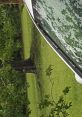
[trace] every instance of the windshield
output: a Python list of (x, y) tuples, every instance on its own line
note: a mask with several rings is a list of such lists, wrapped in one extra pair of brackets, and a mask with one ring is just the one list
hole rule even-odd
[(33, 0), (33, 7), (35, 18), (41, 25), (42, 27), (49, 35), (53, 40), (54, 42), (58, 44), (58, 45), (63, 51), (76, 65), (77, 66), (82, 70), (82, 0)]

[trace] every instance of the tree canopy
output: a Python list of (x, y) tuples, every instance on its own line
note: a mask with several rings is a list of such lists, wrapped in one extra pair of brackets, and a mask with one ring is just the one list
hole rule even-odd
[(22, 0), (0, 0), (0, 3), (22, 3)]
[[(22, 46), (21, 24), (20, 13), (20, 9), (18, 5), (0, 5), (0, 117), (25, 117), (29, 114), (26, 113), (30, 113), (30, 109), (26, 106), (30, 103), (29, 102), (27, 98), (27, 85), (25, 77), (25, 74), (17, 71), (13, 69), (11, 65), (8, 61), (12, 60), (16, 61), (22, 59), (22, 50), (23, 44)], [(17, 56), (19, 53), (20, 57)]]

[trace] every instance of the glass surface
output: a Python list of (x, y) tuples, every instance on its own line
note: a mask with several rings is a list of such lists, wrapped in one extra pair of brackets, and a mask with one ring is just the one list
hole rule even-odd
[(49, 35), (58, 45), (63, 51), (76, 65), (77, 66), (82, 70), (82, 0), (34, 0), (33, 3), (33, 7), (35, 18), (41, 25), (42, 27)]

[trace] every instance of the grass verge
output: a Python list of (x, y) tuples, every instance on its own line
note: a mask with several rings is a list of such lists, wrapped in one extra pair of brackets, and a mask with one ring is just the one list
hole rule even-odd
[[(22, 22), (23, 36), (24, 50), (24, 58), (26, 59), (30, 57), (30, 50), (31, 52), (30, 48), (31, 50), (32, 41), (33, 37), (34, 39), (33, 34), (33, 25), (29, 17), (29, 15), (25, 7), (24, 7), (22, 11)], [(31, 102), (30, 106), (31, 112), (30, 117), (38, 117), (37, 102), (38, 99), (37, 98), (38, 96), (37, 95), (36, 80), (36, 76), (33, 74), (29, 74), (31, 73), (27, 74), (26, 75), (27, 82), (28, 82), (30, 86), (27, 90), (29, 101)]]
[[(33, 26), (33, 25), (30, 19), (25, 7), (24, 6), (22, 13), (22, 19), (23, 33), (24, 51), (25, 58), (27, 58), (31, 55), (34, 59), (37, 69), (37, 75), (30, 74), (26, 75), (27, 79), (27, 82), (29, 82), (30, 86), (28, 90), (28, 96), (31, 102), (30, 107), (32, 111), (30, 117), (37, 117), (41, 116), (38, 114), (40, 114), (38, 109), (37, 106), (38, 103), (40, 98), (42, 98), (47, 94), (48, 94), (52, 97), (51, 98), (53, 97), (54, 100), (57, 100), (60, 95), (61, 95), (62, 91), (66, 86), (70, 86), (71, 88), (71, 90), (69, 94), (66, 98), (66, 100), (71, 101), (72, 101), (72, 106), (70, 110), (69, 111), (69, 117), (81, 117), (82, 113), (81, 109), (82, 107), (82, 94), (81, 96), (82, 89), (82, 85), (78, 84), (75, 80), (73, 72), (68, 68), (66, 64), (64, 64), (64, 63), (51, 48), (46, 42), (43, 38)], [(51, 64), (52, 68), (52, 71), (50, 77), (47, 76), (46, 71)], [(46, 110), (44, 110), (43, 113), (48, 113), (48, 111)], [(53, 86), (52, 84), (53, 82)]]

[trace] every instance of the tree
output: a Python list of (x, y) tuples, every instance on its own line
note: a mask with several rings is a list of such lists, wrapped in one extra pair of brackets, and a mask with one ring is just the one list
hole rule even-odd
[(40, 101), (39, 105), (39, 109), (43, 112), (43, 110), (47, 109), (48, 110), (46, 114), (44, 113), (39, 117), (62, 117), (60, 116), (65, 117), (69, 116), (68, 110), (69, 110), (72, 105), (72, 102), (70, 101), (66, 101), (66, 96), (69, 92), (71, 87), (68, 86), (66, 87), (65, 88), (62, 92), (64, 93), (58, 97), (58, 100), (53, 100), (52, 98), (52, 101), (49, 95), (45, 95), (45, 97)]
[[(3, 4), (1, 5), (0, 6), (0, 117), (7, 117), (5, 116), (12, 117), (28, 117), (31, 112), (31, 111), (29, 106), (30, 102), (26, 100), (28, 100), (27, 91), (27, 85), (28, 83), (26, 81), (25, 75), (23, 72), (19, 72), (15, 70), (17, 65), (19, 66), (18, 63), (22, 64), (24, 63), (22, 59), (23, 54), (22, 49), (23, 51), (22, 40), (21, 27), (20, 18), (19, 5), (14, 4), (8, 5), (9, 4), (5, 5)], [(31, 63), (32, 66), (32, 62), (28, 62), (26, 63)], [(15, 64), (15, 68), (14, 66), (13, 64)], [(22, 66), (21, 64), (20, 66)]]
[[(36, 72), (36, 68), (34, 62), (35, 61), (30, 58), (26, 59), (28, 60), (23, 60), (22, 56), (21, 58), (22, 54), (22, 32), (21, 28), (20, 13), (19, 6), (15, 5), (9, 5), (11, 6), (7, 5), (1, 5), (0, 8), (0, 20), (1, 18), (0, 27), (0, 43), (1, 41), (0, 46), (0, 68), (2, 69), (5, 65), (10, 64), (12, 68), (13, 68), (18, 71), (24, 72), (24, 73), (28, 72), (28, 73), (32, 72), (30, 73), (34, 73)], [(10, 0), (14, 2), (15, 1), (17, 0)], [(4, 2), (6, 0), (2, 1)]]

